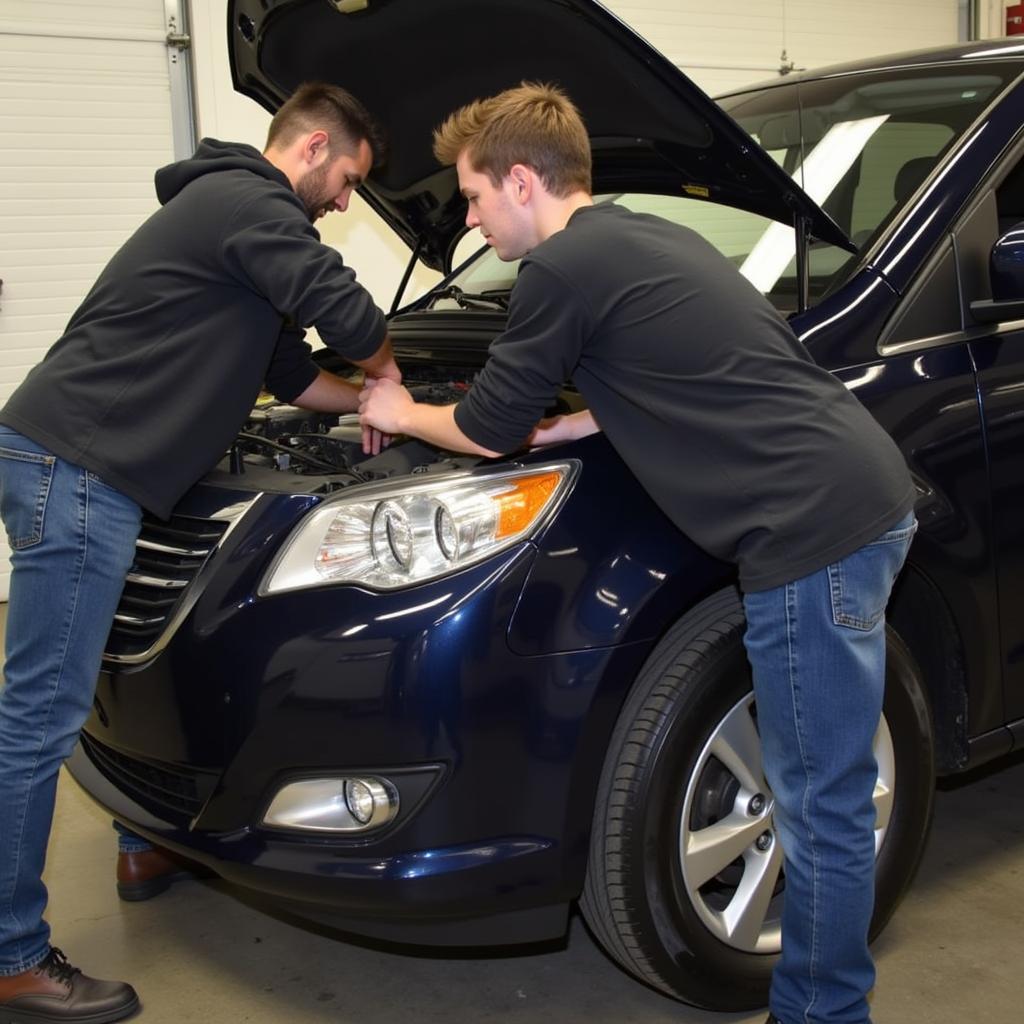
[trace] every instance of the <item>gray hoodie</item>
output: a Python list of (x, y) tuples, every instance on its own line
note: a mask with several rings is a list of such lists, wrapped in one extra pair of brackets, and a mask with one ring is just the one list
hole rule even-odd
[(299, 329), (282, 330), (286, 320), (300, 328), (315, 326), (325, 343), (350, 359), (366, 359), (379, 348), (386, 331), (383, 315), (335, 250), (323, 244), (286, 177), (251, 146), (204, 139), (192, 158), (164, 167), (154, 177), (161, 206), (113, 256), (55, 344), (0, 410), (0, 420), (63, 458), (89, 470), (164, 519), (182, 494), (219, 460), (249, 413), (262, 385), (286, 401), (300, 394), (318, 374)]

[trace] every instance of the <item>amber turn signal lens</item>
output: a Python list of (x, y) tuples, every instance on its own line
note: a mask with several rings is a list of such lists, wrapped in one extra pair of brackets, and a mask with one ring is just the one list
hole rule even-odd
[(498, 506), (498, 520), (495, 535), (496, 539), (515, 535), (527, 529), (541, 512), (562, 479), (562, 474), (555, 472), (545, 472), (519, 478), (513, 482), (508, 491), (491, 498)]

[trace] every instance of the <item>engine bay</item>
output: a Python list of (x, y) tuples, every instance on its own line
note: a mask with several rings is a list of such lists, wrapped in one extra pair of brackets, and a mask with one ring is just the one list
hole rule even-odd
[[(450, 471), (475, 465), (480, 457), (446, 452), (416, 439), (398, 435), (379, 455), (366, 455), (362, 450), (361, 429), (356, 414), (339, 415), (314, 411), (281, 402), (266, 394), (261, 396), (219, 468), (218, 476), (225, 474), (262, 490), (328, 493), (343, 487), (409, 473)], [(451, 372), (434, 366), (419, 367), (406, 386), (416, 401), (442, 405), (458, 402), (471, 385), (473, 374)]]

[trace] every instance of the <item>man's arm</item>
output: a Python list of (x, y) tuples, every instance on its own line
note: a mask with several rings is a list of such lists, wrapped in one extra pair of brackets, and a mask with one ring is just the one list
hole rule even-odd
[[(359, 387), (331, 373), (321, 369), (318, 375), (302, 393), (292, 400), (293, 405), (322, 412), (345, 414), (357, 412), (359, 405)], [(394, 360), (390, 339), (387, 335), (378, 349), (369, 359), (350, 361), (363, 370), (367, 380), (387, 379), (397, 384), (401, 382), (401, 372)], [(377, 454), (390, 443), (391, 437), (367, 425), (362, 426), (362, 446), (365, 453)]]
[(380, 346), (372, 356), (361, 360), (351, 360), (352, 363), (363, 370), (367, 377), (375, 379), (389, 379), (400, 385), (402, 378), (401, 372), (394, 359), (391, 339), (386, 334)]
[(293, 399), (291, 404), (303, 408), (321, 412), (342, 414), (357, 412), (359, 405), (359, 387), (321, 368), (318, 375), (306, 389)]
[(527, 440), (529, 446), (541, 446), (579, 439), (598, 432), (602, 429), (588, 409), (572, 414), (561, 415), (541, 420)]
[[(487, 449), (470, 439), (457, 425), (454, 418), (455, 405), (439, 406), (415, 402), (406, 389), (388, 379), (366, 380), (364, 389), (359, 396), (360, 421), (364, 428), (371, 427), (390, 435), (401, 433), (416, 437), (447, 450), (471, 453), (494, 458), (503, 453)], [(364, 451), (371, 451), (368, 447), (364, 437)]]
[[(327, 371), (321, 369), (312, 383), (298, 396), (291, 403), (297, 406), (321, 412), (344, 414), (357, 412), (359, 405), (359, 387)], [(362, 446), (365, 453), (375, 455), (390, 444), (392, 437), (367, 425), (362, 425)]]
[(390, 433), (407, 433), (447, 449), (491, 457), (520, 448), (535, 431), (539, 420), (579, 361), (584, 340), (593, 328), (593, 318), (588, 301), (562, 272), (533, 262), (522, 265), (510, 299), (509, 321), (504, 332), (491, 344), (486, 365), (458, 406), (439, 407), (415, 403), (407, 391), (387, 380), (369, 381), (360, 396), (360, 421), (364, 426)]
[(300, 327), (315, 326), (325, 344), (349, 360), (373, 361), (387, 336), (384, 316), (336, 249), (323, 243), (295, 195), (285, 188), (255, 189), (236, 207), (226, 227), (220, 252), (225, 271), (244, 287), (266, 298), (275, 309), (285, 311)]
[[(388, 434), (403, 433), (420, 438), (447, 450), (460, 451), (492, 457), (504, 454), (484, 447), (471, 440), (458, 426), (454, 417), (455, 405), (439, 406), (415, 402), (405, 388), (387, 383), (369, 382), (359, 396), (360, 421), (364, 428), (371, 426)], [(579, 439), (600, 431), (600, 426), (589, 409), (572, 414), (562, 415), (542, 420), (525, 441), (528, 446), (539, 446)], [(364, 451), (371, 451), (364, 443)]]

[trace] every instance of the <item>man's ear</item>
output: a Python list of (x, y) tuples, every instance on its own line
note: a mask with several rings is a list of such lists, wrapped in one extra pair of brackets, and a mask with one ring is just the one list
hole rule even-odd
[(328, 158), (329, 134), (322, 130), (315, 130), (307, 135), (303, 140), (301, 153), (303, 161), (312, 168), (319, 166)]
[(522, 164), (514, 164), (510, 169), (508, 175), (512, 188), (512, 194), (513, 200), (521, 204), (527, 203), (531, 197), (535, 183), (535, 176), (532, 169)]

